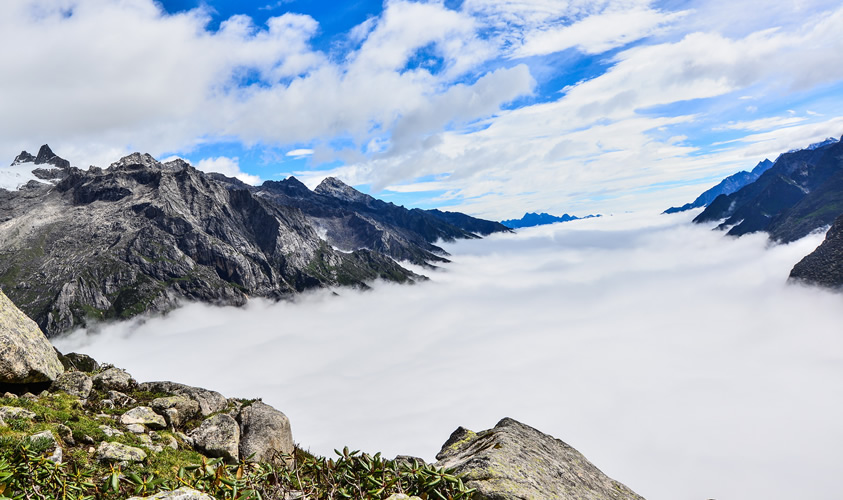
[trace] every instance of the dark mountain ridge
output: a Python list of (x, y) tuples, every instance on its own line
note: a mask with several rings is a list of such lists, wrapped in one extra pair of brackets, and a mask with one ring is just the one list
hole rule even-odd
[(312, 192), (294, 179), (254, 188), (218, 175), (202, 173), (180, 159), (162, 164), (147, 154), (134, 153), (104, 169), (93, 167), (86, 171), (70, 166), (61, 167), (57, 185), (32, 181), (17, 192), (0, 190), (0, 286), (19, 307), (36, 320), (49, 336), (98, 320), (131, 317), (144, 312), (170, 310), (183, 300), (239, 305), (256, 296), (280, 300), (311, 288), (341, 286), (364, 288), (374, 279), (402, 282), (424, 279), (397, 264), (395, 258), (424, 264), (446, 260), (444, 251), (429, 241), (477, 236), (421, 211), (406, 210), (362, 194), (336, 180), (326, 180), (324, 188)]
[(767, 232), (774, 241), (789, 242), (800, 238), (815, 230), (831, 224), (843, 211), (843, 143), (834, 140), (811, 148), (785, 153), (779, 156), (773, 165), (754, 182), (729, 195), (719, 195), (693, 222), (700, 223), (722, 221), (718, 227), (735, 236), (761, 231)]
[(727, 177), (713, 187), (707, 190), (700, 195), (692, 202), (679, 207), (672, 207), (662, 212), (666, 214), (676, 213), (696, 208), (709, 206), (708, 205), (721, 194), (730, 194), (755, 181), (767, 170), (772, 167), (773, 163), (769, 159), (765, 159), (757, 164), (750, 172), (744, 171), (739, 172)]

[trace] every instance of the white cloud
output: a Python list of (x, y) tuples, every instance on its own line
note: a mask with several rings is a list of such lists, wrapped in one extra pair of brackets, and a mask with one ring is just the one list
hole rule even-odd
[[(170, 379), (212, 388), (231, 396), (260, 397), (288, 414), (296, 441), (320, 454), (345, 445), (391, 456), (402, 452), (430, 459), (458, 424), (477, 430), (490, 427), (503, 415), (517, 418), (575, 446), (604, 471), (651, 500), (697, 500), (701, 498), (837, 499), (837, 469), (843, 458), (843, 402), (832, 396), (843, 381), (843, 343), (838, 330), (843, 318), (839, 295), (785, 284), (789, 269), (822, 239), (817, 235), (787, 246), (769, 247), (760, 234), (736, 239), (687, 223), (693, 214), (657, 217), (626, 215), (560, 224), (448, 246), (454, 262), (419, 286), (377, 285), (370, 294), (339, 290), (339, 298), (321, 292), (292, 303), (271, 304), (255, 300), (245, 310), (192, 305), (141, 325), (116, 324), (85, 340), (83, 351), (126, 368), (141, 380)], [(59, 349), (75, 349), (75, 341), (63, 340)]]
[(301, 157), (310, 156), (314, 154), (314, 149), (295, 149), (287, 152), (284, 156), (293, 157)]
[(807, 118), (791, 116), (792, 117), (770, 117), (748, 121), (736, 122), (731, 122), (715, 128), (715, 130), (724, 130), (728, 129), (737, 130), (746, 130), (755, 131), (776, 129), (796, 124), (807, 120)]
[(201, 159), (196, 165), (196, 169), (206, 172), (213, 172), (236, 178), (245, 183), (253, 185), (257, 185), (261, 183), (260, 177), (242, 172), (240, 168), (238, 158), (231, 158), (223, 156)]

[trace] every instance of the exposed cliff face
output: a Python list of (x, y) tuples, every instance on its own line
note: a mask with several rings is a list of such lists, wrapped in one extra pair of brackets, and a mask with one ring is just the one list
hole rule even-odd
[(824, 242), (813, 252), (805, 257), (793, 267), (790, 276), (790, 280), (836, 289), (843, 290), (843, 215), (840, 215), (835, 221), (827, 233)]
[(365, 282), (378, 278), (402, 282), (419, 278), (382, 253), (356, 245), (347, 252), (337, 251), (321, 238), (311, 219), (295, 206), (284, 205), (240, 187), (221, 183), (179, 160), (162, 164), (148, 155), (134, 153), (104, 169), (95, 168), (85, 171), (70, 167), (62, 169), (64, 179), (56, 185), (30, 183), (27, 189), (0, 192), (0, 284), (7, 295), (51, 336), (96, 319), (127, 318), (143, 312), (168, 310), (183, 299), (223, 304), (242, 304), (250, 297), (283, 298), (309, 288), (338, 285), (365, 287)]

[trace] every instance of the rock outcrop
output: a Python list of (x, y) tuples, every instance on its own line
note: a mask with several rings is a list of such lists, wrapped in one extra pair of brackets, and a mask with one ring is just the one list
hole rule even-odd
[(36, 323), (29, 318), (12, 303), (0, 289), (0, 384), (25, 384), (51, 382), (63, 373), (64, 369), (53, 347), (38, 327)]
[(210, 457), (220, 457), (229, 463), (236, 463), (239, 457), (240, 435), (240, 429), (235, 419), (226, 414), (218, 414), (208, 418), (196, 429), (189, 434), (192, 439), (197, 450)]
[(284, 461), (284, 456), (292, 456), (294, 449), (294, 445), (289, 420), (283, 413), (270, 406), (259, 401), (255, 401), (240, 410), (237, 420), (240, 426), (241, 435), (239, 449), (241, 457), (257, 462), (274, 462), (279, 463)]
[(843, 289), (843, 214), (835, 220), (826, 234), (825, 240), (810, 254), (805, 257), (792, 268), (790, 275), (790, 280), (835, 289)]
[(565, 443), (528, 426), (509, 418), (504, 418), (492, 429), (476, 433), (460, 427), (451, 436), (437, 455), (437, 466), (453, 468), (460, 474), (468, 487), (476, 488), (475, 499), (483, 500), (644, 500), (622, 484), (608, 477), (577, 451)]

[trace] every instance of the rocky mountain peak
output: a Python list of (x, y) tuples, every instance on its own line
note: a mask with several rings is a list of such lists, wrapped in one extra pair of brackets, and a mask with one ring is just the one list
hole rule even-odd
[(333, 197), (341, 200), (366, 204), (374, 200), (372, 197), (361, 192), (333, 177), (327, 177), (315, 188), (314, 192), (324, 195)]
[(24, 150), (20, 154), (16, 156), (14, 160), (11, 164), (11, 166), (15, 166), (24, 163), (29, 163), (35, 161), (36, 157)]
[(11, 165), (12, 166), (20, 165), (24, 163), (33, 163), (36, 165), (52, 165), (58, 168), (70, 168), (70, 162), (56, 155), (46, 143), (40, 147), (40, 148), (36, 157), (24, 150), (17, 156), (15, 158)]
[(149, 154), (145, 153), (133, 152), (135, 153), (130, 154), (111, 164), (108, 168), (114, 170), (128, 168), (136, 168), (140, 167), (145, 168), (153, 168), (160, 169), (162, 168), (162, 164)]

